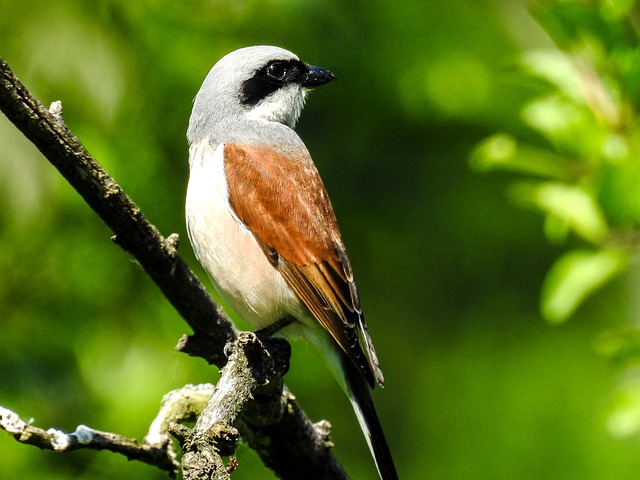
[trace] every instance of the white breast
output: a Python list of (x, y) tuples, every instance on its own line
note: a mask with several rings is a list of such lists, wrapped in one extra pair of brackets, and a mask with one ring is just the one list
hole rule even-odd
[(301, 311), (300, 301), (281, 275), (270, 263), (252, 234), (233, 212), (229, 204), (227, 183), (224, 168), (223, 144), (213, 149), (206, 140), (190, 147), (190, 160), (191, 168), (186, 201), (186, 215), (189, 237), (197, 257), (209, 275), (218, 292), (242, 318), (255, 328), (262, 328), (287, 315), (295, 315)]

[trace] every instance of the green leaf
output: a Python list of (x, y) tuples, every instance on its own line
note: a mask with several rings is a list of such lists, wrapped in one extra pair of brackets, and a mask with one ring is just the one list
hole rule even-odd
[(512, 171), (557, 179), (567, 178), (569, 174), (566, 164), (566, 159), (548, 150), (520, 144), (510, 135), (503, 133), (499, 133), (487, 138), (478, 145), (472, 153), (470, 159), (470, 166), (481, 173), (494, 170), (503, 170)]
[(581, 78), (574, 59), (571, 55), (557, 50), (548, 49), (531, 51), (523, 54), (521, 61), (525, 71), (532, 75), (545, 80), (554, 86), (568, 98), (579, 104), (584, 104), (584, 99), (581, 93)]
[(536, 99), (526, 105), (522, 111), (523, 120), (530, 126), (543, 134), (550, 139), (561, 139), (573, 134), (587, 124), (587, 112), (577, 104), (557, 94), (553, 94)]
[(541, 300), (541, 309), (546, 320), (555, 324), (564, 322), (570, 317), (584, 300), (588, 296), (608, 282), (616, 275), (624, 271), (628, 263), (628, 255), (624, 252), (616, 250), (603, 250), (597, 251), (575, 250), (564, 255), (555, 263), (548, 274), (543, 286)]
[(635, 375), (628, 375), (612, 394), (610, 400), (610, 412), (606, 423), (607, 429), (612, 436), (619, 438), (626, 438), (636, 435), (640, 432), (640, 379), (634, 370)]
[(605, 218), (599, 205), (591, 193), (578, 186), (555, 182), (544, 182), (542, 183), (521, 183), (512, 188), (511, 193), (515, 200), (524, 203), (531, 203), (546, 213), (555, 217), (565, 223), (567, 227), (585, 239), (597, 245), (601, 242), (608, 232), (608, 228)]

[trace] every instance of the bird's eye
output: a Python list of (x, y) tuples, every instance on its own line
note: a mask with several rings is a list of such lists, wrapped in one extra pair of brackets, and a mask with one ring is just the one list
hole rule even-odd
[(276, 80), (283, 80), (287, 73), (287, 69), (284, 63), (280, 62), (273, 62), (268, 65), (266, 70), (266, 74), (270, 77)]

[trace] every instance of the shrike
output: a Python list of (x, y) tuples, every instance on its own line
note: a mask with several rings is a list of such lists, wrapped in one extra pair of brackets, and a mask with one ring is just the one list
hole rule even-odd
[(187, 227), (192, 246), (219, 293), (235, 312), (255, 328), (270, 330), (289, 337), (300, 336), (319, 349), (342, 387), (348, 394), (373, 456), (381, 479), (397, 479), (395, 467), (371, 398), (370, 388), (383, 384), (383, 376), (365, 322), (353, 274), (328, 195), (307, 149), (293, 129), (300, 114), (308, 91), (336, 78), (327, 70), (304, 63), (293, 53), (277, 47), (256, 46), (239, 49), (225, 56), (211, 69), (195, 99), (188, 130), (190, 173), (186, 204)]

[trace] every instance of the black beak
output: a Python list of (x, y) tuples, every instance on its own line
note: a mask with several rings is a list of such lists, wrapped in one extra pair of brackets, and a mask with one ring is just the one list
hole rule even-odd
[(328, 83), (336, 78), (334, 74), (328, 70), (317, 66), (310, 65), (306, 65), (308, 71), (302, 75), (300, 83), (304, 87), (309, 88), (313, 88)]

